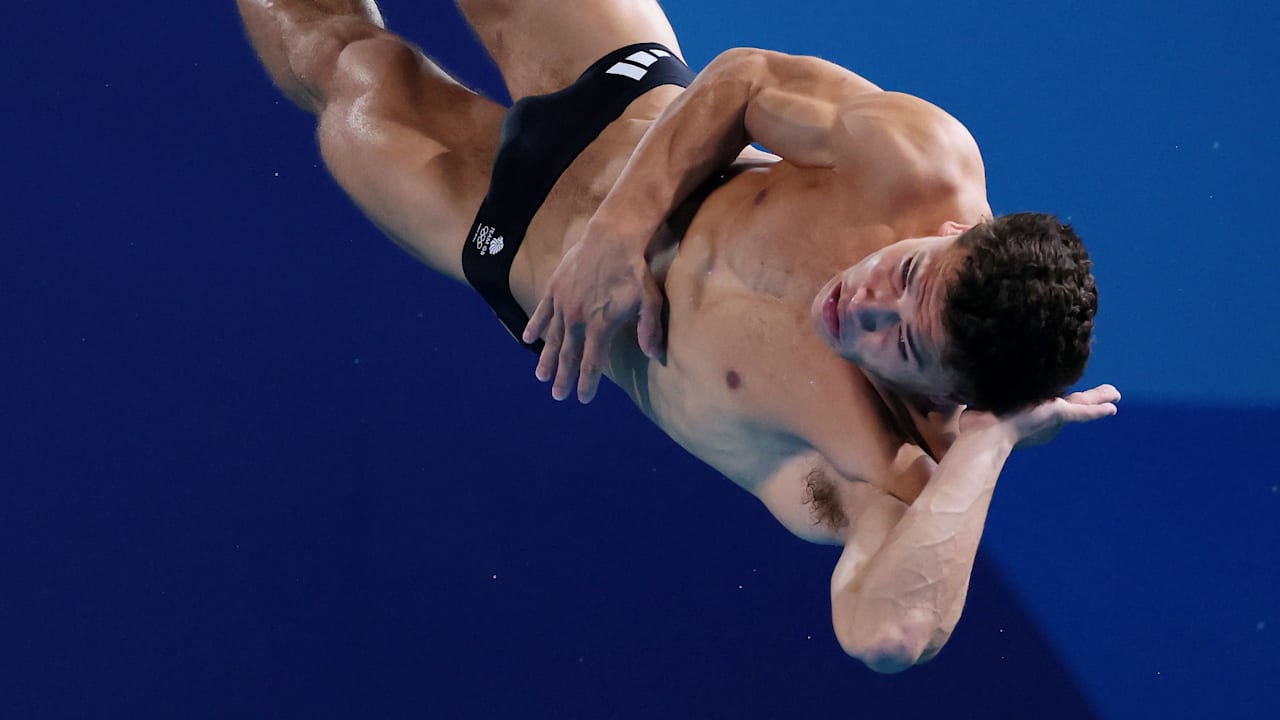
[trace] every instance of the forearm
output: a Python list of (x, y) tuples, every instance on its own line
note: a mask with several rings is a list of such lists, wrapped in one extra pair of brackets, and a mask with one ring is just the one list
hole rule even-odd
[(890, 532), (883, 545), (844, 587), (833, 588), (834, 617), (845, 626), (835, 628), (845, 646), (883, 661), (891, 672), (932, 657), (948, 638), (959, 619), (996, 482), (1015, 442), (1000, 428), (959, 435), (923, 491)]
[(673, 210), (696, 188), (716, 171), (729, 165), (751, 141), (746, 129), (746, 110), (758, 88), (756, 68), (760, 65), (758, 58), (752, 50), (732, 50), (722, 54), (706, 67), (684, 93), (668, 106), (637, 147), (612, 190), (602, 203), (592, 221), (599, 234), (636, 242), (648, 242)]
[(341, 32), (334, 32), (333, 21), (350, 24), (353, 30), (368, 26), (385, 27), (374, 0), (236, 0), (247, 35), (274, 83), (286, 96), (301, 108), (313, 112), (318, 111), (317, 87), (324, 83), (316, 76), (316, 68), (333, 64), (316, 62), (331, 49), (326, 40), (342, 42)]

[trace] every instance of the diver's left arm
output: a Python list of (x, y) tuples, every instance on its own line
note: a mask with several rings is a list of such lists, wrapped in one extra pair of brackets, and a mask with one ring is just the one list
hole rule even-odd
[(842, 648), (877, 672), (897, 672), (932, 658), (948, 640), (960, 618), (976, 553), (998, 476), (1013, 449), (1046, 442), (1068, 423), (1086, 422), (1114, 414), (1120, 393), (1110, 385), (1044, 402), (1026, 410), (998, 418), (986, 413), (965, 413), (959, 434), (922, 492), (891, 529), (876, 528), (875, 517), (858, 518), (832, 577), (833, 624)]

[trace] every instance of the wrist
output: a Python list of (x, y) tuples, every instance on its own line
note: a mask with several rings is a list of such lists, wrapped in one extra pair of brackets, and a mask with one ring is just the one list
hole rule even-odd
[(963, 441), (967, 444), (979, 445), (990, 448), (1004, 455), (1011, 454), (1018, 444), (1020, 437), (1015, 427), (1009, 422), (998, 419), (991, 423), (962, 431), (957, 438), (956, 443)]
[(640, 224), (633, 214), (622, 211), (612, 211), (602, 205), (587, 223), (583, 237), (631, 252), (643, 253), (648, 241), (648, 235), (638, 231)]

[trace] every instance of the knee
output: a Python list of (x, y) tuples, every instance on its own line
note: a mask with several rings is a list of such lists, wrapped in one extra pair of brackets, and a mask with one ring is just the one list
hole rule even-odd
[(346, 95), (362, 94), (377, 84), (393, 68), (416, 65), (417, 56), (415, 51), (393, 35), (376, 25), (356, 18), (337, 17), (321, 21), (300, 30), (300, 35), (289, 44), (289, 66), (309, 101), (313, 111), (319, 112), (334, 98)]

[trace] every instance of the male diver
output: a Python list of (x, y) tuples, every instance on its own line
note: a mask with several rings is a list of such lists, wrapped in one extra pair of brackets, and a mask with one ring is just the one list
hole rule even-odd
[(911, 95), (884, 91), (858, 75), (822, 60), (753, 49), (729, 49), (696, 75), (685, 65), (673, 30), (656, 0), (459, 0), (458, 4), (500, 70), (515, 103), (510, 112), (457, 83), (415, 47), (388, 31), (373, 0), (236, 0), (251, 41), (279, 90), (318, 119), (319, 148), (332, 175), (378, 227), (425, 264), (478, 290), (509, 330), (542, 356), (535, 370), (559, 398), (591, 399), (603, 372), (675, 441), (760, 499), (788, 530), (809, 541), (844, 545), (830, 582), (834, 632), (844, 650), (878, 672), (896, 672), (930, 659), (941, 649), (959, 620), (995, 482), (1012, 449), (1049, 440), (1063, 425), (1114, 415), (1120, 394), (1109, 384), (1058, 398), (1084, 372), (1097, 300), (1088, 256), (1071, 228), (1044, 214), (991, 217), (980, 151), (963, 125), (940, 109)]

